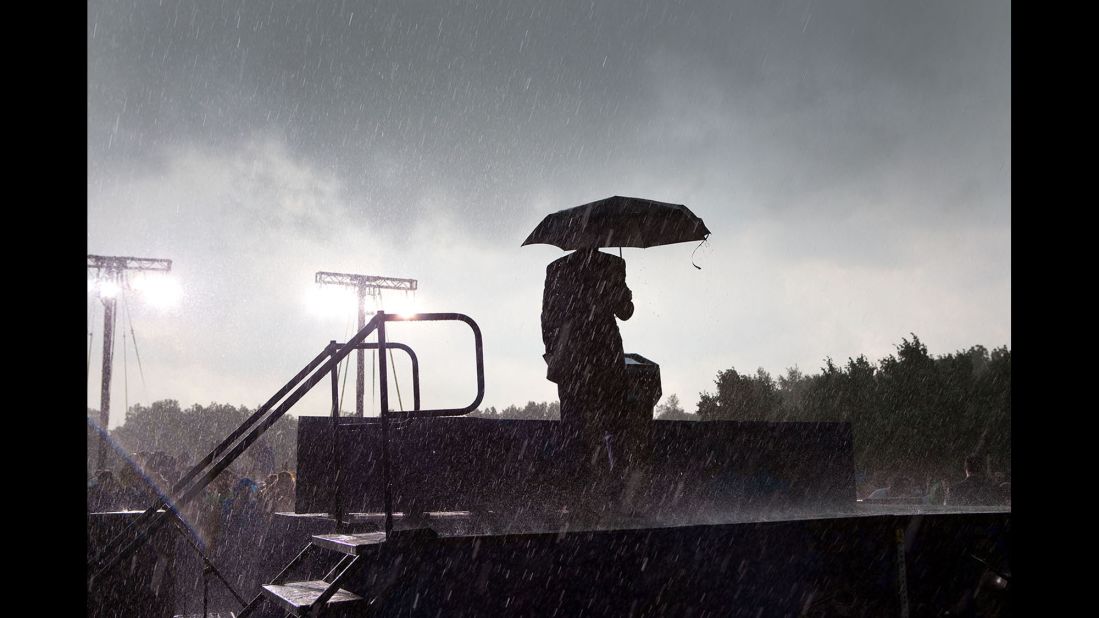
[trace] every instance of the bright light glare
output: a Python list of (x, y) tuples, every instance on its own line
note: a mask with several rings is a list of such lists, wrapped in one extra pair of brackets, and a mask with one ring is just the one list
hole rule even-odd
[(414, 299), (406, 296), (392, 296), (384, 299), (383, 306), (383, 310), (389, 313), (395, 314), (402, 318), (409, 318), (415, 316), (418, 312)]
[(306, 300), (310, 313), (322, 317), (346, 317), (349, 313), (357, 311), (358, 301), (355, 290), (347, 287), (326, 285), (322, 286), (315, 285), (308, 288), (306, 294)]
[(168, 276), (161, 275), (157, 276), (144, 276), (135, 278), (131, 284), (132, 288), (140, 292), (145, 301), (156, 308), (166, 309), (176, 306), (182, 297), (182, 288), (176, 280)]
[(104, 298), (113, 298), (117, 296), (121, 290), (120, 286), (116, 282), (108, 280), (102, 280), (98, 282), (98, 291), (100, 296)]

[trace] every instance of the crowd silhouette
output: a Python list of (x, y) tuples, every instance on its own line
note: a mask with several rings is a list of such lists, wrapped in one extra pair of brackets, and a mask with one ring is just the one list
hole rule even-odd
[(1009, 472), (989, 472), (986, 459), (976, 454), (965, 457), (962, 469), (964, 476), (942, 477), (927, 476), (922, 483), (916, 481), (911, 475), (904, 473), (893, 474), (881, 487), (880, 476), (870, 479), (859, 488), (859, 497), (866, 503), (895, 503), (952, 506), (961, 507), (1011, 505), (1011, 485)]
[[(251, 593), (261, 582), (260, 548), (268, 542), (275, 512), (294, 512), (296, 483), (293, 473), (286, 469), (268, 474), (260, 483), (229, 468), (224, 470), (180, 511), (188, 527), (185, 532), (236, 590)], [(88, 481), (87, 506), (89, 513), (101, 513), (144, 510), (152, 506), (159, 496), (166, 496), (186, 471), (189, 458), (184, 452), (175, 457), (162, 451), (139, 451), (113, 467), (96, 470)], [(199, 598), (203, 592), (202, 569), (197, 569), (185, 578), (192, 597)], [(215, 586), (210, 589), (226, 603), (230, 603), (223, 587)], [(198, 568), (198, 559), (188, 566)]]

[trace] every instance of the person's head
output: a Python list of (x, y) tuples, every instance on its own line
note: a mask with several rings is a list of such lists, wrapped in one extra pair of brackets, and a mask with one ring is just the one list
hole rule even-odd
[(234, 487), (234, 494), (241, 495), (252, 495), (256, 489), (256, 484), (250, 479), (245, 477), (237, 481)]
[(965, 473), (967, 477), (981, 475), (982, 471), (982, 458), (976, 454), (965, 457), (964, 464)]
[(277, 478), (277, 484), (284, 486), (290, 486), (293, 481), (292, 477), (289, 471), (283, 470), (278, 473)]

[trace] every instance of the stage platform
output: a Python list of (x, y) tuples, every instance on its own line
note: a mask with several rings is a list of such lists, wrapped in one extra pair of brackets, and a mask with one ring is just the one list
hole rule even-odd
[[(909, 616), (937, 616), (983, 586), (983, 603), (1007, 604), (1006, 582), (997, 573), (1010, 576), (1010, 510), (1005, 507), (958, 507), (856, 504), (849, 512), (776, 512), (760, 516), (731, 513), (692, 514), (668, 521), (608, 514), (592, 520), (563, 511), (536, 519), (520, 517), (484, 517), (473, 511), (429, 512), (417, 519), (396, 514), (393, 539), (364, 552), (362, 567), (343, 586), (371, 608), (348, 616), (528, 616), (535, 615), (656, 616), (898, 616), (906, 603)], [(277, 513), (259, 528), (229, 530), (210, 551), (213, 559), (247, 599), (253, 596), (319, 534), (376, 532), (384, 528), (383, 513), (352, 513), (341, 530), (326, 513)], [(177, 535), (166, 530), (105, 588), (110, 598), (95, 598), (94, 605), (131, 607), (137, 598), (152, 617), (194, 613), (201, 601), (197, 555)], [(139, 513), (92, 514), (92, 542)], [(210, 583), (211, 611), (239, 611), (240, 607), (214, 582)], [(325, 572), (330, 566), (322, 552), (299, 570)]]
[[(442, 513), (425, 517), (431, 528), (413, 535), (405, 517), (395, 518), (396, 541), (379, 545), (366, 556), (366, 567), (344, 587), (370, 602), (371, 616), (437, 615), (478, 616), (584, 615), (605, 616), (938, 616), (968, 600), (982, 604), (981, 616), (1008, 615), (1010, 603), (1006, 585), (1010, 574), (1010, 510), (996, 507), (957, 508), (876, 505), (842, 514), (803, 514), (794, 518), (685, 525), (664, 525), (612, 519), (582, 525), (564, 516), (553, 531), (520, 532), (516, 530), (545, 526), (521, 524), (484, 534), (488, 524), (471, 513)], [(354, 527), (368, 531), (382, 524), (381, 513), (354, 514)], [(322, 528), (333, 523), (322, 514), (284, 515)]]
[[(905, 505), (859, 504), (848, 510), (832, 512), (801, 510), (765, 513), (692, 513), (663, 518), (636, 516), (619, 514), (591, 515), (571, 513), (564, 509), (556, 513), (529, 513), (524, 516), (512, 514), (478, 513), (468, 511), (428, 512), (415, 519), (402, 512), (394, 513), (393, 526), (396, 531), (430, 528), (440, 537), (463, 536), (647, 529), (692, 526), (745, 524), (889, 516), (898, 517), (985, 514), (1011, 515), (1010, 507), (1001, 505), (979, 506)], [(335, 521), (329, 513), (302, 513), (283, 512), (274, 514), (275, 519), (284, 521), (283, 527), (304, 526), (310, 529), (335, 529)], [(359, 531), (384, 531), (385, 514), (381, 512), (345, 513), (342, 520), (347, 528)]]
[[(605, 485), (594, 493), (613, 496), (617, 508), (665, 521), (686, 513), (730, 512), (750, 514), (812, 510), (841, 513), (855, 506), (853, 440), (849, 423), (798, 423), (654, 421), (642, 428), (643, 457), (596, 462)], [(457, 417), (402, 422), (390, 428), (390, 468), (394, 511), (468, 511), (526, 518), (576, 507), (586, 482), (574, 476), (566, 460), (559, 421), (503, 420)], [(380, 427), (376, 418), (341, 418), (335, 428), (327, 417), (300, 417), (298, 425), (296, 512), (375, 512), (384, 510)]]

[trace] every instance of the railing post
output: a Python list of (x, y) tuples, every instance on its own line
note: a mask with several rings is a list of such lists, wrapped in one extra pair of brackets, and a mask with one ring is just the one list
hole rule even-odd
[[(331, 513), (334, 519), (337, 533), (342, 531), (342, 494), (341, 490), (342, 482), (342, 449), (340, 449), (339, 418), (338, 363), (332, 367), (330, 374), (332, 404), (331, 411), (331, 436), (330, 440), (332, 452), (331, 461), (334, 468)], [(331, 340), (328, 347), (331, 357), (339, 350), (335, 340)]]
[(388, 421), (389, 411), (386, 348), (385, 314), (383, 310), (376, 313), (378, 320), (378, 346), (379, 358), (378, 362), (380, 391), (380, 419), (382, 439), (382, 453), (383, 483), (385, 518), (385, 532), (388, 539), (393, 527), (392, 518), (393, 509), (391, 487), (391, 479), (389, 459)]
[(413, 407), (415, 411), (421, 410), (420, 394), (419, 371), (418, 358), (412, 350), (408, 348), (409, 357), (410, 357), (413, 380), (413, 398), (414, 400)]

